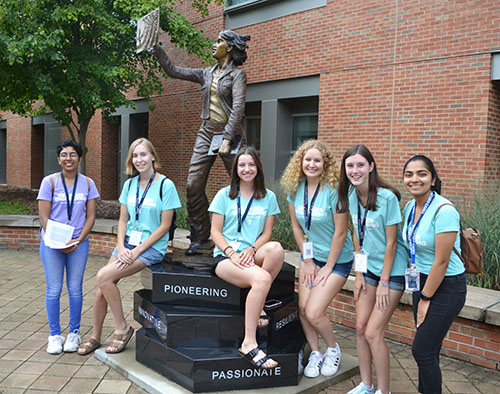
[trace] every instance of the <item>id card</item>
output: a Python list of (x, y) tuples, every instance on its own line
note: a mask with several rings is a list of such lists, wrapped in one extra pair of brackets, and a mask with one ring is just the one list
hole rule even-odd
[(367, 273), (367, 255), (361, 252), (354, 252), (354, 268), (355, 272)]
[(406, 293), (410, 293), (421, 290), (420, 289), (420, 273), (418, 269), (414, 268), (407, 268), (405, 272), (405, 291)]
[(302, 245), (303, 246), (302, 251), (302, 255), (304, 260), (309, 259), (313, 259), (313, 242), (311, 241), (304, 241)]
[(128, 243), (133, 246), (136, 246), (140, 244), (141, 243), (142, 231), (132, 230), (130, 235), (129, 238)]
[(237, 252), (239, 247), (240, 247), (240, 242), (237, 240), (235, 240), (231, 242), (227, 245), (229, 246), (236, 252)]

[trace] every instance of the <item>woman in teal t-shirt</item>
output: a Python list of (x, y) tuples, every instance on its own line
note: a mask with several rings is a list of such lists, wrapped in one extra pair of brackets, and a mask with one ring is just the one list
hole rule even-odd
[(350, 148), (343, 156), (339, 184), (339, 207), (342, 212), (350, 211), (355, 231), (353, 235), (355, 248), (354, 266), (356, 273), (354, 288), (354, 298), (356, 305), (356, 322), (357, 348), (362, 382), (348, 393), (371, 393), (375, 392), (372, 382), (372, 361), (375, 366), (378, 387), (377, 393), (388, 394), (390, 381), (389, 352), (384, 339), (384, 331), (402, 295), (404, 286), (404, 274), (407, 267), (408, 258), (401, 233), (400, 224), (402, 220), (399, 203), (400, 194), (395, 188), (383, 181), (378, 174), (376, 164), (372, 155), (366, 146), (359, 144)]
[(263, 310), (266, 297), (274, 280), (280, 271), (284, 260), (284, 250), (278, 242), (270, 242), (275, 216), (280, 213), (275, 194), (265, 187), (262, 163), (256, 150), (252, 146), (239, 150), (235, 158), (231, 173), (231, 185), (220, 190), (214, 198), (209, 208), (212, 213), (211, 236), (216, 246), (214, 250), (214, 271), (217, 276), (226, 281), (241, 288), (250, 288), (246, 299), (245, 310), (245, 335), (239, 351), (243, 358), (255, 367), (268, 369), (276, 367), (278, 363), (269, 357), (259, 348), (256, 337), (257, 326), (267, 325), (269, 321)]
[(138, 175), (124, 184), (120, 198), (120, 215), (118, 223), (117, 244), (106, 266), (101, 268), (96, 276), (98, 287), (94, 301), (93, 312), (94, 319), (91, 337), (78, 347), (78, 354), (83, 355), (90, 353), (100, 346), (103, 323), (109, 306), (113, 314), (115, 328), (112, 342), (106, 349), (106, 353), (118, 353), (124, 350), (135, 331), (125, 319), (119, 290), (117, 284), (120, 279), (134, 274), (149, 266), (160, 263), (166, 251), (169, 231), (175, 209), (180, 208), (181, 204), (173, 182), (157, 172), (160, 165), (157, 153), (150, 141), (143, 137), (134, 141), (130, 146), (126, 162), (126, 173)]
[[(323, 143), (315, 140), (307, 140), (298, 149), (288, 164), (281, 181), (288, 195), (289, 209), (295, 240), (301, 252), (301, 259), (299, 275), (299, 304), (300, 318), (305, 335), (312, 351), (303, 375), (312, 379), (320, 375), (331, 376), (337, 372), (341, 356), (340, 348), (335, 339), (330, 320), (326, 313), (329, 304), (342, 288), (346, 281), (352, 266), (352, 255), (353, 249), (351, 237), (348, 230), (348, 214), (336, 212), (337, 192), (336, 188), (338, 168), (331, 153)], [(320, 353), (319, 340), (320, 335), (325, 341), (327, 348), (324, 354)], [(309, 246), (312, 242), (312, 254), (308, 252)]]
[(460, 252), (460, 217), (458, 212), (450, 202), (439, 194), (441, 190), (441, 182), (431, 160), (424, 155), (416, 155), (405, 164), (403, 172), (403, 180), (406, 187), (415, 199), (408, 202), (405, 208), (405, 226), (402, 232), (409, 248), (412, 261), (420, 272), (420, 291), (413, 292), (413, 310), (416, 327), (416, 332), (412, 347), (412, 352), (418, 366), (419, 386), (419, 393), (442, 393), (442, 380), (439, 362), (439, 354), (443, 340), (454, 320), (464, 305), (466, 296), (466, 277), (464, 265), (453, 248)]

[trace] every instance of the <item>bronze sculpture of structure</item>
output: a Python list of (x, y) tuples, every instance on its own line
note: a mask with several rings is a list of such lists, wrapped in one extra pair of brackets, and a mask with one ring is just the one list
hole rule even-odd
[[(205, 191), (209, 173), (218, 152), (229, 175), (234, 157), (232, 153), (237, 147), (246, 147), (246, 138), (243, 126), (246, 94), (246, 71), (238, 68), (247, 60), (247, 42), (251, 37), (247, 35), (241, 35), (230, 30), (220, 31), (219, 37), (213, 47), (212, 55), (217, 61), (216, 66), (204, 68), (188, 68), (175, 66), (160, 45), (155, 45), (152, 52), (168, 76), (199, 83), (202, 87), (202, 122), (194, 146), (189, 169), (186, 187), (188, 219), (191, 243), (185, 254), (190, 255), (197, 254), (209, 244), (210, 226), (210, 220), (208, 210), (209, 203)], [(223, 141), (214, 149), (214, 136)]]

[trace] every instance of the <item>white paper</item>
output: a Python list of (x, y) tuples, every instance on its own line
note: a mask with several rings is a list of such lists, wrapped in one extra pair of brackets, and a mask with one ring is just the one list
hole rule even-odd
[(302, 245), (303, 246), (302, 251), (302, 256), (304, 260), (308, 259), (312, 259), (314, 257), (313, 254), (313, 242), (311, 241), (304, 241)]
[(367, 255), (364, 254), (359, 252), (354, 252), (354, 263), (355, 269), (354, 267), (355, 272), (367, 273)]
[(64, 249), (74, 245), (78, 243), (78, 241), (68, 244), (72, 239), (75, 227), (73, 226), (57, 222), (49, 219), (46, 228), (44, 236), (44, 241), (45, 245), (51, 248), (56, 249)]

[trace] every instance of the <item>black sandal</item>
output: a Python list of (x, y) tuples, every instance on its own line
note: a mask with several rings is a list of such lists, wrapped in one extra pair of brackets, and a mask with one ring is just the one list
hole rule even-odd
[[(270, 321), (270, 317), (266, 314), (264, 313), (259, 316), (257, 326), (258, 328), (263, 327), (264, 327), (268, 326)], [(261, 325), (260, 323), (259, 325), (259, 321), (262, 321)]]
[(269, 360), (269, 356), (262, 351), (265, 355), (263, 357), (256, 361), (254, 361), (254, 357), (256, 357), (261, 350), (257, 345), (257, 347), (251, 350), (248, 353), (244, 354), (240, 349), (239, 351), (240, 355), (244, 358), (243, 359), (259, 369), (262, 368), (267, 369), (271, 369), (277, 366), (279, 364), (277, 364), (272, 367), (263, 367), (261, 366)]

